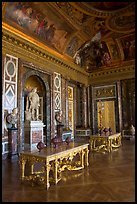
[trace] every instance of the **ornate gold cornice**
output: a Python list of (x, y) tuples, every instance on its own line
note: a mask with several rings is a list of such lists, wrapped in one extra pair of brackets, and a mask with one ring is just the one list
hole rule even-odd
[(133, 2), (125, 8), (122, 8), (118, 10), (111, 12), (113, 11), (102, 11), (95, 8), (91, 6), (85, 2), (70, 2), (71, 5), (80, 11), (90, 16), (94, 16), (97, 17), (95, 16), (99, 17), (99, 15), (102, 19), (103, 17), (105, 18), (109, 16), (118, 15), (123, 13), (123, 14), (128, 11), (132, 11), (135, 7), (135, 2)]
[(2, 19), (4, 17), (6, 9), (7, 2), (2, 2)]
[(64, 60), (66, 61), (69, 59), (65, 59), (65, 57), (59, 53), (50, 48), (44, 44), (27, 35), (13, 27), (9, 25), (4, 22), (2, 22), (2, 28), (3, 33), (8, 35), (10, 36), (6, 39), (10, 38), (9, 37), (13, 39), (14, 38), (17, 42), (17, 39), (19, 43), (19, 41), (23, 41), (27, 46), (28, 43), (28, 45), (32, 44), (32, 46), (37, 46), (39, 48), (43, 49), (45, 53), (51, 56), (52, 57), (60, 58), (60, 60)]
[(119, 80), (134, 78), (135, 78), (135, 61), (133, 60), (132, 62), (124, 63), (121, 66), (112, 68), (112, 69), (101, 71), (95, 73), (91, 73), (89, 79), (89, 83), (90, 85), (102, 83), (106, 83), (113, 82)]

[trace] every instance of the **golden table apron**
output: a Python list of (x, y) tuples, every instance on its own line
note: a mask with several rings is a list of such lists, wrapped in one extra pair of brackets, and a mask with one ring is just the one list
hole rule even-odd
[(89, 141), (90, 145), (90, 149), (93, 151), (103, 151), (101, 150), (111, 152), (113, 148), (117, 148), (121, 146), (121, 133), (117, 133), (112, 135), (106, 136), (105, 135), (101, 136), (95, 135), (91, 135)]
[[(50, 187), (50, 182), (54, 182), (56, 185), (61, 178), (61, 172), (65, 170), (65, 169), (72, 170), (79, 170), (84, 168), (84, 167), (89, 165), (88, 160), (88, 155), (89, 151), (88, 148), (89, 144), (77, 144), (73, 142), (68, 145), (64, 144), (56, 148), (50, 147), (46, 147), (39, 152), (38, 151), (32, 152), (25, 152), (27, 151), (20, 152), (19, 156), (19, 160), (21, 173), (21, 180), (24, 181), (34, 182), (37, 184), (44, 184), (47, 189)], [(25, 174), (26, 164), (29, 164), (30, 168), (30, 173), (27, 175)], [(41, 164), (41, 168), (40, 171), (35, 171), (34, 168), (36, 164)]]

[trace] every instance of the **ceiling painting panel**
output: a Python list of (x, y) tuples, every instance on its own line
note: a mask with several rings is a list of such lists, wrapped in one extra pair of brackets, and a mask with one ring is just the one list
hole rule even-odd
[(124, 55), (124, 59), (125, 61), (133, 59), (135, 59), (135, 36), (131, 35), (132, 36), (128, 36), (124, 38), (121, 38), (121, 42), (123, 49)]
[(117, 42), (111, 39), (108, 43), (107, 43), (110, 54), (112, 61), (122, 60), (121, 59), (121, 57), (119, 49)]
[(5, 19), (13, 26), (19, 29), (27, 34), (39, 39), (40, 40), (50, 47), (55, 49), (59, 52), (61, 52), (62, 51), (66, 41), (68, 35), (69, 36), (73, 30), (64, 20), (60, 15), (53, 11), (48, 4), (44, 4), (44, 9), (40, 9), (42, 8), (42, 3), (39, 7), (37, 4), (39, 2), (34, 2), (34, 4), (29, 3), (25, 2), (9, 2), (6, 8), (5, 17)]

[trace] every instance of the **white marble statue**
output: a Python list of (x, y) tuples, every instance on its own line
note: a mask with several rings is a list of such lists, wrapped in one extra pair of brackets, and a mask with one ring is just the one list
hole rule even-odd
[(31, 89), (33, 90), (28, 94), (26, 104), (26, 109), (25, 113), (26, 119), (27, 120), (31, 121), (32, 120), (36, 121), (39, 120), (39, 109), (40, 105), (39, 96), (37, 93), (37, 88), (33, 88), (35, 89)]
[(129, 129), (131, 133), (132, 136), (136, 135), (135, 134), (135, 128), (131, 123), (131, 125)]

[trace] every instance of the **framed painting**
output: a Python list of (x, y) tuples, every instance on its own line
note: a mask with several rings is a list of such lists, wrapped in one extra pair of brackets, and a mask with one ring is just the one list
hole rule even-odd
[(135, 36), (134, 35), (131, 35), (127, 36), (125, 38), (121, 38), (121, 45), (123, 49), (124, 56), (124, 60), (130, 60), (135, 59)]
[(116, 42), (116, 41), (111, 40), (107, 43), (109, 51), (111, 58), (112, 62), (115, 61), (121, 60), (119, 59), (121, 58), (119, 48), (117, 43)]

